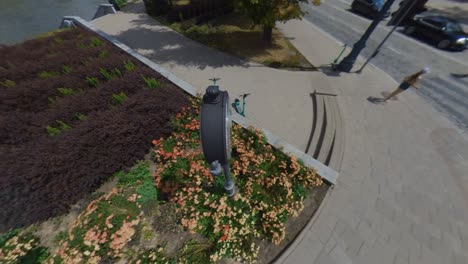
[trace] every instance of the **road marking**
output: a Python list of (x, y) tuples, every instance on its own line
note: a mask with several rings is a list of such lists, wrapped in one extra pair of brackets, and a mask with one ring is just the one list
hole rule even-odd
[[(400, 34), (396, 34), (401, 37), (402, 37), (427, 50), (427, 51), (436, 53), (448, 59), (463, 65), (468, 66), (468, 63), (465, 62), (456, 58), (450, 56), (442, 52), (435, 48), (433, 48), (427, 44), (423, 43), (403, 34), (397, 31)], [(351, 16), (357, 17), (366, 22), (370, 23), (370, 21), (368, 20), (341, 8), (337, 7), (329, 2), (324, 2), (323, 5), (325, 5), (334, 9), (338, 10), (338, 11), (343, 13), (353, 15)], [(378, 28), (385, 31), (387, 34), (390, 30), (392, 30), (387, 27), (382, 25), (378, 25)], [(346, 26), (350, 24), (343, 21), (343, 22)], [(318, 7), (317, 9), (314, 9), (315, 11), (320, 12)], [(324, 12), (327, 16), (327, 11), (322, 11), (323, 14)], [(352, 29), (356, 31), (355, 28), (350, 28)], [(330, 15), (329, 12), (328, 15)]]
[(387, 46), (387, 48), (400, 55), (401, 55), (403, 54), (391, 46)]

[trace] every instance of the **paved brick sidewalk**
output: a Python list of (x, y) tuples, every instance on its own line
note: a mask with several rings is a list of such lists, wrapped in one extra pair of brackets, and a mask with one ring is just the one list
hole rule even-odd
[[(342, 74), (331, 81), (338, 92), (338, 98), (344, 114), (346, 141), (344, 159), (339, 181), (319, 217), (297, 248), (288, 252), (289, 257), (283, 257), (279, 263), (360, 263), (380, 264), (391, 263), (468, 263), (468, 141), (450, 122), (412, 91), (402, 94), (398, 101), (391, 101), (384, 105), (375, 105), (365, 100), (369, 96), (379, 97), (381, 92), (393, 90), (396, 85), (386, 74), (372, 66), (365, 69), (363, 74)], [(292, 37), (293, 44), (311, 61), (327, 63), (325, 54), (336, 54), (340, 46), (336, 41), (307, 22), (293, 21), (281, 27), (287, 36)]]
[[(384, 105), (374, 105), (365, 100), (369, 96), (380, 96), (380, 92), (394, 89), (397, 83), (379, 69), (369, 66), (362, 75), (342, 74), (338, 77), (318, 72), (291, 72), (272, 69), (243, 61), (205, 47), (183, 37), (160, 25), (143, 13), (142, 4), (136, 4), (128, 12), (104, 17), (92, 22), (97, 26), (161, 65), (196, 87), (202, 92), (208, 83), (207, 79), (214, 76), (222, 78), (221, 86), (228, 90), (233, 97), (246, 92), (253, 93), (247, 100), (247, 116), (255, 122), (299, 148), (304, 149), (311, 129), (312, 107), (309, 95), (317, 87), (336, 90), (345, 122), (345, 153), (340, 178), (315, 222), (296, 245), (280, 259), (278, 263), (327, 263), (380, 263), (468, 263), (468, 141), (452, 124), (412, 91), (402, 95), (398, 101), (392, 101)], [(280, 26), (298, 48), (313, 64), (318, 66), (331, 62), (340, 50), (340, 44), (305, 21), (292, 21)]]

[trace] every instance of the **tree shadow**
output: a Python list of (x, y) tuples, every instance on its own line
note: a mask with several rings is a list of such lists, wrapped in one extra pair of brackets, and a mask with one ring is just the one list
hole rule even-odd
[(218, 68), (228, 66), (236, 66), (247, 67), (249, 62), (239, 58), (234, 57), (205, 46), (186, 37), (166, 27), (151, 17), (140, 13), (135, 20), (130, 21), (131, 29), (126, 30), (113, 35), (118, 39), (147, 58), (157, 63), (173, 63), (179, 65), (191, 66), (200, 69), (208, 67)]

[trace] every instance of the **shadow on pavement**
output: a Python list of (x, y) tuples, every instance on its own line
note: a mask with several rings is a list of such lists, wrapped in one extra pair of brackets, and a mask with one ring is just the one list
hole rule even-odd
[(319, 71), (320, 71), (326, 75), (328, 76), (335, 77), (340, 77), (340, 72), (338, 71), (334, 71), (331, 64), (325, 64), (327, 65), (322, 65), (318, 66)]
[(199, 69), (203, 69), (207, 67), (211, 67), (216, 68), (228, 66), (235, 66), (248, 67), (248, 62), (243, 60), (206, 47), (179, 34), (163, 26), (155, 20), (145, 15), (140, 15), (138, 19), (131, 20), (132, 29), (120, 32), (114, 36), (122, 40), (133, 49), (137, 50), (141, 54), (158, 63), (173, 63), (179, 65), (191, 66)]
[(146, 14), (143, 2), (127, 6), (123, 9), (123, 13), (136, 15), (134, 20), (129, 21), (131, 28), (113, 35), (118, 39), (124, 42), (130, 47), (156, 63), (173, 63), (178, 65), (191, 66), (199, 69), (203, 69), (207, 67), (218, 68), (228, 66), (234, 66), (249, 67), (249, 62), (207, 47), (189, 39), (172, 30), (167, 28), (156, 20)]
[[(450, 7), (441, 8), (437, 7), (431, 8), (424, 14), (438, 15), (442, 15), (455, 19), (460, 23), (467, 25), (468, 25), (468, 12), (467, 8), (463, 8), (456, 6), (452, 6)], [(468, 3), (466, 0), (451, 0), (451, 1), (463, 3)]]

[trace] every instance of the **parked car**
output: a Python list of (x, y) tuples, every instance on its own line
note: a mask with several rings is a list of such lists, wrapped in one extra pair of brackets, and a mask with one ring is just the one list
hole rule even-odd
[[(354, 0), (351, 5), (351, 10), (357, 13), (359, 13), (368, 17), (372, 18), (376, 18), (379, 12), (383, 6), (384, 2), (383, 0)], [(386, 17), (390, 16), (390, 12), (387, 12), (385, 16)]]
[(413, 35), (415, 36), (433, 43), (440, 49), (444, 49), (463, 50), (468, 48), (468, 34), (464, 32), (460, 24), (456, 20), (443, 16), (434, 15), (430, 16), (417, 17), (413, 20), (405, 27), (404, 32), (408, 35)]

